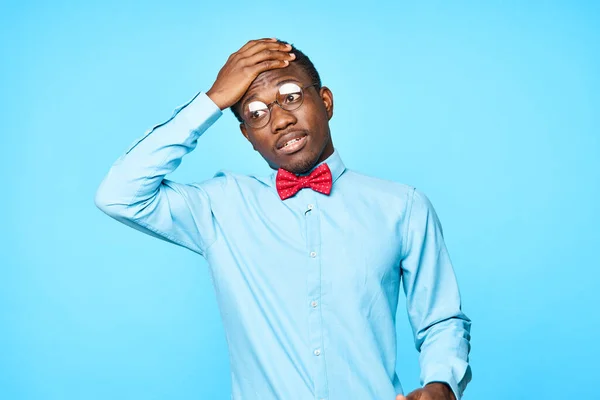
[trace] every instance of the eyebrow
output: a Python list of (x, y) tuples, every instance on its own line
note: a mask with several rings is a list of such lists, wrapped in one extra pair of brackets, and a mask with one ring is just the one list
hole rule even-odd
[[(300, 83), (300, 87), (301, 86), (303, 85), (296, 79), (292, 78), (284, 78), (274, 86), (279, 87), (284, 84), (289, 82)], [(242, 109), (249, 101), (255, 99), (258, 95), (259, 94), (255, 93), (253, 94), (243, 101), (242, 105)]]

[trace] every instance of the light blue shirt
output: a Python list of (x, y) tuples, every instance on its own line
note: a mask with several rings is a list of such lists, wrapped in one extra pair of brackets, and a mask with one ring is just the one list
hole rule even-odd
[(281, 201), (275, 187), (275, 171), (267, 176), (247, 176), (223, 170), (210, 179), (198, 183), (184, 184), (165, 179), (196, 146), (199, 138), (223, 113), (204, 93), (198, 93), (192, 100), (177, 109), (169, 120), (153, 128), (140, 138), (115, 162), (97, 190), (95, 204), (109, 216), (143, 232), (192, 250), (207, 259), (224, 327), (230, 356), (232, 399), (259, 400), (329, 399), (392, 400), (403, 390), (395, 369), (397, 358), (395, 318), (401, 282), (417, 349), (420, 353), (421, 383), (444, 382), (449, 384), (458, 399), (472, 377), (468, 362), (471, 320), (462, 312), (458, 286), (437, 215), (427, 197), (411, 186), (366, 176), (346, 168), (337, 150), (325, 161), (332, 171), (333, 185), (330, 196), (303, 188), (294, 197)]

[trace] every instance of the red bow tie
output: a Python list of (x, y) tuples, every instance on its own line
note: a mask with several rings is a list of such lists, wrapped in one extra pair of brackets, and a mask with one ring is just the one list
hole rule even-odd
[(308, 176), (298, 176), (288, 171), (281, 168), (278, 170), (276, 180), (276, 188), (281, 200), (284, 200), (295, 195), (300, 190), (303, 188), (310, 188), (318, 192), (329, 195), (331, 191), (332, 183), (332, 174), (327, 164), (323, 163), (312, 171)]

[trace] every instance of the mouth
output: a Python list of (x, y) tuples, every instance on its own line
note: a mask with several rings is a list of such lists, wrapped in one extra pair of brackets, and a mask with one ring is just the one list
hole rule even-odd
[(304, 132), (298, 132), (289, 134), (285, 137), (280, 140), (277, 145), (277, 151), (284, 154), (292, 154), (302, 149), (305, 145), (308, 139), (308, 135)]

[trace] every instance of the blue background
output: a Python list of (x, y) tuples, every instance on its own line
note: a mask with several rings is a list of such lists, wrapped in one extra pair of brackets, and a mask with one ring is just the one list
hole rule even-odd
[[(335, 114), (331, 124), (334, 143), (348, 166), (361, 172), (414, 185), (429, 196), (439, 214), (460, 285), (465, 313), (473, 320), (471, 358), (474, 377), (465, 394), (465, 399), (598, 399), (600, 245), (598, 199), (600, 192), (600, 2), (542, 1), (362, 2), (361, 6), (343, 2), (218, 2), (3, 1), (0, 14), (1, 75), (0, 138), (2, 233), (0, 267), (0, 399), (229, 399), (230, 385), (226, 342), (205, 261), (194, 253), (144, 235), (103, 215), (93, 204), (95, 190), (113, 162), (147, 129), (169, 118), (175, 108), (211, 86), (225, 59), (250, 39), (273, 36), (292, 42), (311, 57), (335, 97)], [(233, 115), (227, 110), (170, 178), (183, 182), (205, 180), (222, 168), (245, 173), (269, 172), (267, 165), (241, 135)], [(401, 296), (398, 319), (398, 373), (407, 391), (418, 387), (418, 363)]]

